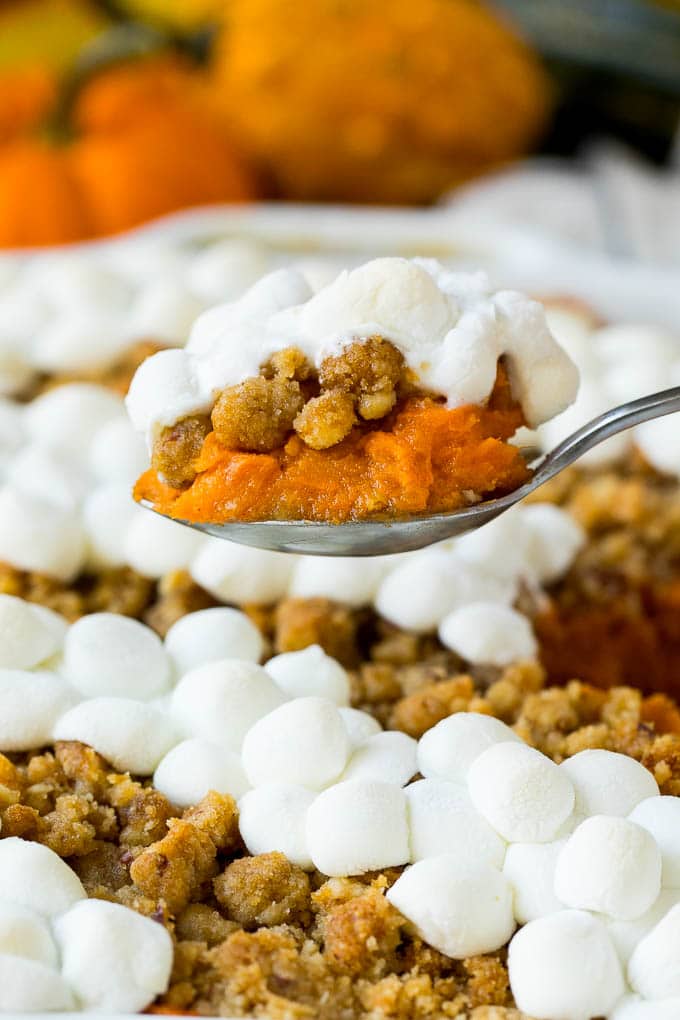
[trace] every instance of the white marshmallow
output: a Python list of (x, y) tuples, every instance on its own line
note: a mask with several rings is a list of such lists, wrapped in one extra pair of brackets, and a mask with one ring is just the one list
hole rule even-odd
[(313, 865), (307, 848), (306, 827), (307, 812), (314, 799), (314, 793), (299, 785), (275, 782), (263, 785), (245, 794), (239, 802), (239, 829), (248, 851), (254, 855), (276, 851), (283, 853), (291, 862), (309, 870)]
[(651, 324), (627, 322), (610, 324), (600, 328), (592, 334), (592, 341), (597, 349), (598, 357), (607, 364), (616, 365), (636, 360), (665, 367), (677, 358), (678, 350), (678, 336), (665, 328)]
[(471, 955), (495, 951), (506, 943), (515, 929), (512, 907), (512, 892), (508, 882), (500, 872), (487, 863), (465, 863), (456, 855), (446, 854), (420, 861), (408, 868), (387, 892), (387, 898), (414, 926), (419, 935), (429, 944), (453, 959), (463, 959)]
[(171, 713), (186, 735), (198, 737), (217, 743), (230, 750), (240, 751), (245, 735), (258, 720), (283, 704), (285, 698), (265, 671), (255, 663), (224, 658), (190, 670), (176, 687), (171, 700)]
[[(659, 471), (673, 475), (680, 475), (680, 443), (678, 439), (678, 424), (677, 415), (670, 415), (665, 417), (650, 421), (636, 427), (633, 434), (635, 442), (649, 463)], [(666, 380), (665, 386), (669, 385)]]
[(136, 517), (145, 512), (136, 505), (127, 484), (114, 483), (100, 486), (92, 491), (83, 504), (82, 516), (88, 547), (88, 560), (95, 568), (120, 566), (125, 564), (125, 541), (129, 528)]
[(247, 792), (249, 786), (238, 754), (219, 745), (202, 739), (188, 739), (176, 745), (161, 759), (154, 773), (153, 784), (171, 803), (183, 809), (197, 803), (211, 790), (230, 795), (237, 799)]
[(359, 562), (355, 557), (336, 557), (300, 556), (295, 565), (290, 582), (289, 595), (302, 598), (325, 597), (355, 608), (370, 605), (380, 582), (388, 567), (384, 557), (377, 557)]
[(204, 306), (201, 300), (181, 283), (179, 278), (170, 278), (151, 283), (139, 292), (131, 307), (126, 327), (127, 334), (131, 339), (152, 338), (168, 344), (183, 346), (187, 339), (193, 323), (203, 310)]
[(88, 460), (91, 472), (102, 483), (121, 482), (130, 486), (149, 465), (149, 456), (143, 439), (135, 432), (127, 419), (121, 418), (110, 421), (97, 430), (93, 436), (89, 449)]
[(479, 862), (501, 868), (506, 850), (505, 843), (485, 820), (475, 811), (466, 788), (460, 784), (434, 779), (424, 779), (408, 785), (405, 790), (408, 806), (411, 854), (411, 861), (416, 861), (445, 854), (454, 855), (467, 864)]
[(151, 775), (164, 755), (179, 741), (179, 736), (169, 718), (149, 705), (130, 699), (118, 697), (99, 697), (83, 702), (61, 716), (54, 726), (54, 740), (76, 740), (91, 746), (121, 772), (129, 772), (141, 775)]
[(65, 455), (56, 450), (51, 450), (37, 443), (26, 445), (8, 464), (6, 471), (7, 482), (19, 491), (27, 493), (49, 504), (53, 504), (67, 511), (74, 511), (82, 501), (88, 489), (90, 481), (86, 474), (70, 454)]
[(339, 711), (347, 731), (351, 749), (355, 749), (370, 737), (382, 731), (380, 724), (373, 716), (366, 712), (349, 707), (340, 707)]
[[(69, 622), (57, 612), (41, 605), (32, 603), (31, 607), (38, 616), (42, 623), (52, 634), (56, 649), (61, 649), (67, 632), (69, 627)], [(54, 655), (51, 655), (49, 662), (54, 659)]]
[(508, 603), (512, 602), (517, 591), (514, 581), (494, 578), (446, 551), (439, 549), (422, 552), (407, 558), (387, 575), (378, 588), (374, 607), (383, 617), (403, 629), (425, 633), (435, 630), (440, 622), (451, 612), (469, 603), (478, 601)]
[(8, 1014), (28, 1014), (48, 1012), (66, 1012), (77, 1008), (75, 998), (72, 991), (57, 971), (40, 962), (0, 952), (0, 986), (2, 993), (0, 1012)]
[(518, 1009), (538, 1020), (590, 1020), (594, 1017), (607, 1016), (624, 993), (625, 987), (619, 961), (604, 924), (593, 916), (581, 911), (565, 910), (530, 922), (515, 935), (509, 946), (508, 966), (511, 987)]
[(98, 312), (76, 310), (60, 316), (43, 326), (36, 337), (35, 343), (30, 352), (30, 361), (34, 367), (45, 373), (65, 373), (100, 369), (112, 363), (130, 344), (123, 330), (121, 318), (110, 319)]
[(84, 563), (86, 546), (84, 530), (76, 515), (53, 504), (8, 486), (0, 490), (0, 559), (20, 569), (39, 572), (69, 582), (78, 574)]
[(641, 826), (651, 834), (659, 847), (662, 857), (662, 886), (680, 889), (680, 799), (673, 796), (653, 796), (639, 802), (628, 816), (629, 820)]
[(641, 916), (650, 908), (658, 897), (661, 886), (661, 854), (654, 840), (644, 828), (625, 819), (601, 815), (595, 815), (583, 821), (569, 837), (557, 860), (554, 887), (556, 896), (569, 907), (593, 910), (621, 920), (632, 920)]
[(258, 662), (263, 654), (264, 643), (259, 630), (246, 614), (231, 608), (215, 607), (187, 614), (171, 626), (165, 637), (165, 648), (174, 664), (177, 675), (181, 676), (196, 666), (227, 658)]
[(23, 412), (23, 406), (12, 400), (6, 399), (0, 396), (0, 468), (4, 468), (5, 463), (21, 448), (24, 441)]
[(211, 394), (201, 389), (193, 369), (191, 358), (182, 350), (172, 349), (161, 351), (145, 360), (137, 370), (131, 382), (125, 402), (132, 424), (138, 431), (147, 433), (173, 423), (192, 413), (208, 412), (212, 403)]
[(128, 527), (124, 542), (124, 551), (125, 561), (142, 575), (156, 579), (176, 570), (182, 570), (188, 567), (192, 559), (199, 551), (205, 540), (200, 533), (175, 521), (170, 520), (154, 513), (145, 512), (134, 517)]
[(529, 528), (531, 535), (528, 559), (535, 577), (542, 583), (551, 583), (563, 575), (586, 542), (586, 535), (582, 527), (569, 514), (557, 507), (548, 503), (525, 506), (521, 511), (523, 523)]
[(0, 954), (9, 954), (37, 961), (51, 967), (58, 967), (58, 953), (48, 925), (42, 916), (30, 908), (16, 903), (0, 902)]
[(41, 844), (24, 840), (17, 837), (7, 837), (0, 840), (0, 900), (29, 908), (46, 917), (55, 917), (86, 897), (85, 891), (74, 871), (54, 852)]
[(405, 792), (395, 785), (372, 781), (357, 781), (336, 784), (319, 794), (307, 811), (306, 835), (308, 851), (314, 866), (325, 875), (332, 877), (343, 877), (408, 863), (410, 856)]
[(65, 679), (52, 672), (42, 671), (38, 672), (4, 669), (0, 671), (0, 749), (4, 752), (15, 752), (33, 750), (44, 746), (51, 741), (53, 727), (60, 716), (75, 704), (78, 699), (76, 694)]
[[(583, 425), (611, 408), (616, 403), (607, 391), (603, 380), (586, 376), (582, 381), (576, 401), (567, 411), (541, 426), (539, 431), (541, 446), (546, 450), (552, 449)], [(612, 463), (624, 455), (629, 445), (629, 439), (624, 433), (609, 438), (581, 456), (579, 463), (594, 467)]]
[(215, 538), (206, 540), (190, 566), (190, 572), (194, 580), (216, 598), (227, 603), (244, 604), (268, 604), (276, 602), (286, 594), (291, 572), (294, 565), (294, 558), (290, 555), (257, 549)]
[(349, 741), (345, 726), (336, 706), (331, 701), (318, 697), (306, 697), (292, 700), (276, 708), (253, 725), (244, 738), (242, 752), (244, 769), (250, 782), (254, 787), (277, 781), (292, 783), (318, 790), (337, 780), (345, 768), (349, 754)]
[(59, 633), (35, 607), (20, 598), (0, 593), (0, 669), (25, 669), (33, 667), (50, 657), (60, 645)]
[(193, 258), (188, 269), (187, 279), (191, 290), (206, 302), (213, 303), (235, 300), (267, 270), (267, 259), (263, 248), (247, 240), (229, 238), (209, 245)]
[(576, 793), (575, 813), (584, 816), (599, 814), (627, 816), (639, 802), (659, 794), (658, 786), (652, 774), (634, 759), (626, 755), (601, 749), (588, 749), (578, 753), (564, 761), (560, 766), (572, 782)]
[(368, 737), (362, 745), (353, 752), (341, 777), (342, 781), (359, 780), (377, 780), (402, 786), (406, 785), (418, 770), (416, 758), (417, 752), (417, 742), (411, 737), (398, 731), (384, 731)]
[(300, 651), (280, 654), (270, 659), (265, 665), (265, 669), (282, 691), (291, 698), (315, 695), (332, 701), (339, 706), (348, 706), (350, 698), (350, 687), (347, 673), (338, 661), (327, 655), (319, 645), (312, 645)]
[[(91, 313), (98, 312), (104, 318), (124, 308), (130, 296), (130, 288), (120, 275), (92, 256), (65, 254), (43, 257), (28, 268), (27, 280), (35, 286), (41, 298), (61, 314), (85, 309)], [(91, 346), (96, 346), (97, 334), (90, 337)]]
[(95, 432), (108, 422), (124, 414), (124, 407), (121, 399), (105, 387), (87, 383), (70, 383), (54, 388), (39, 396), (27, 405), (25, 413), (25, 427), (30, 437), (43, 445), (81, 456), (87, 456), (87, 450)]
[(680, 997), (646, 1002), (635, 996), (625, 996), (611, 1015), (611, 1020), (676, 1020), (680, 1015)]
[(548, 843), (513, 843), (508, 847), (503, 866), (503, 872), (512, 886), (513, 892), (514, 916), (520, 925), (563, 909), (563, 905), (554, 893), (554, 875), (558, 857), (566, 842), (565, 838)]
[(498, 743), (510, 741), (521, 743), (521, 739), (504, 723), (493, 717), (471, 712), (460, 712), (444, 718), (421, 737), (418, 747), (418, 767), (423, 776), (462, 783), (466, 783), (469, 769), (478, 756), (484, 751)]
[(519, 660), (534, 658), (539, 650), (530, 621), (522, 614), (508, 606), (487, 602), (476, 602), (455, 610), (443, 619), (439, 627), (439, 635), (442, 643), (471, 663), (504, 666)]
[(574, 806), (574, 790), (566, 775), (548, 758), (536, 750), (521, 743), (503, 742), (488, 748), (471, 765), (468, 775), (468, 787), (474, 806), (507, 841), (546, 843), (555, 838), (561, 826), (571, 814)]
[(150, 628), (136, 620), (118, 614), (103, 612), (84, 616), (70, 627), (65, 639), (62, 671), (74, 687), (87, 697), (112, 696), (134, 698), (142, 702), (161, 695), (170, 687), (170, 660), (158, 635)]
[(656, 900), (648, 910), (637, 918), (631, 921), (617, 920), (603, 917), (622, 964), (626, 966), (638, 943), (663, 919), (670, 909), (680, 902), (680, 889), (662, 889)]
[(77, 904), (55, 921), (55, 935), (62, 953), (62, 972), (85, 1010), (118, 1013), (134, 1013), (142, 1010), (167, 988), (172, 967), (173, 947), (171, 936), (163, 925), (119, 904), (96, 899), (90, 899)]
[(628, 965), (628, 979), (634, 991), (649, 999), (661, 999), (680, 996), (680, 903), (670, 909), (664, 917), (638, 944), (631, 956)]
[(472, 566), (495, 577), (513, 581), (527, 574), (531, 541), (530, 531), (523, 524), (520, 510), (515, 509), (503, 514), (483, 527), (467, 533), (455, 541), (454, 545), (456, 556)]

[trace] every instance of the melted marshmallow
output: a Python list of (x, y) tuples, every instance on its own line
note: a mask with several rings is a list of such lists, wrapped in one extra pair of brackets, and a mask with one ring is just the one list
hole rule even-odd
[(135, 427), (151, 435), (188, 414), (208, 411), (219, 391), (258, 374), (260, 366), (276, 351), (293, 345), (303, 350), (318, 368), (326, 356), (338, 354), (351, 343), (378, 334), (393, 342), (423, 387), (446, 397), (449, 407), (483, 403), (493, 390), (498, 359), (505, 354), (513, 390), (530, 425), (536, 426), (560, 413), (574, 401), (578, 384), (578, 370), (550, 333), (542, 306), (519, 293), (508, 291), (493, 293), (484, 276), (450, 273), (436, 262), (383, 257), (343, 273), (312, 296), (306, 281), (297, 270), (280, 270), (263, 278), (237, 301), (214, 308), (196, 320), (185, 351), (163, 352), (147, 360), (136, 373), (126, 402)]

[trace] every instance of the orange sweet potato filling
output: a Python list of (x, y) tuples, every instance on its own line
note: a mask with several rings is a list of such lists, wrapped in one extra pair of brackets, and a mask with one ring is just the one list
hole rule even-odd
[(519, 451), (505, 442), (523, 422), (521, 410), (511, 397), (505, 374), (501, 370), (488, 406), (469, 405), (451, 410), (432, 398), (422, 396), (405, 399), (378, 427), (358, 427), (338, 445), (322, 451), (310, 449), (294, 434), (281, 449), (268, 453), (243, 453), (223, 448), (213, 432), (206, 436), (197, 465), (198, 474), (189, 488), (183, 491), (166, 486), (152, 469), (146, 472), (135, 486), (135, 498), (149, 500), (159, 511), (181, 520), (216, 523), (231, 520), (304, 519), (337, 523), (372, 516), (389, 517), (452, 510), (470, 502), (470, 492), (480, 497), (512, 491), (530, 476)]

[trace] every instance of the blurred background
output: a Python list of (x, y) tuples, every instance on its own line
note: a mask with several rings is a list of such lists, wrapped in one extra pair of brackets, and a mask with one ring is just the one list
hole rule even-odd
[(559, 242), (670, 267), (680, 264), (680, 3), (645, 0), (497, 0), (492, 4), (466, 0), (189, 0), (0, 0), (0, 246), (8, 248), (63, 243), (114, 234), (174, 210), (199, 205), (260, 200), (422, 206), (438, 203), (454, 209), (461, 223), (527, 224)]

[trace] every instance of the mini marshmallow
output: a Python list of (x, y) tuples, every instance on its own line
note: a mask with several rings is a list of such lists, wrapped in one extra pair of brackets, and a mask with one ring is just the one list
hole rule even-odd
[(136, 516), (129, 525), (124, 541), (124, 560), (139, 573), (150, 578), (157, 579), (173, 571), (186, 569), (205, 541), (200, 533), (175, 521), (170, 520), (154, 513), (145, 512)]
[(55, 1012), (66, 1012), (77, 1009), (76, 1001), (72, 991), (57, 971), (43, 963), (0, 952), (0, 986), (2, 993), (0, 1012), (8, 1014)]
[(258, 549), (215, 538), (206, 540), (190, 566), (190, 572), (194, 580), (217, 599), (229, 603), (241, 604), (250, 603), (266, 605), (277, 601), (286, 594), (295, 559), (290, 555)]
[(337, 780), (345, 768), (349, 755), (349, 741), (344, 723), (335, 704), (327, 699), (316, 697), (296, 698), (276, 708), (253, 725), (244, 738), (242, 752), (244, 769), (251, 784), (256, 787), (266, 783), (281, 781), (320, 790)]
[(560, 767), (568, 776), (574, 787), (576, 795), (575, 813), (584, 817), (597, 814), (627, 816), (639, 802), (659, 794), (658, 785), (650, 772), (634, 759), (624, 754), (601, 749), (587, 749), (576, 754), (562, 763)]
[(134, 519), (145, 512), (136, 505), (127, 484), (110, 483), (94, 489), (84, 502), (82, 510), (82, 516), (88, 547), (88, 560), (95, 568), (120, 566), (125, 564), (125, 543), (128, 531)]
[(48, 925), (43, 917), (30, 908), (16, 903), (0, 902), (0, 954), (9, 954), (37, 961), (51, 967), (58, 967), (58, 953)]
[(177, 723), (187, 735), (201, 738), (217, 743), (230, 750), (240, 751), (245, 735), (257, 721), (284, 703), (285, 697), (265, 671), (255, 663), (223, 659), (193, 669), (184, 676), (173, 692), (171, 702), (171, 712)]
[(0, 838), (0, 900), (19, 905), (31, 909), (44, 916), (51, 917), (58, 915), (86, 897), (84, 888), (73, 870), (53, 851), (41, 844), (14, 837)]
[(276, 851), (283, 853), (292, 863), (309, 870), (314, 866), (307, 848), (306, 827), (307, 811), (316, 797), (313, 792), (299, 785), (275, 782), (263, 785), (245, 794), (239, 802), (239, 829), (248, 851), (254, 855)]
[(680, 997), (680, 903), (670, 909), (663, 919), (640, 941), (631, 956), (628, 965), (628, 979), (634, 991), (649, 999), (663, 999), (673, 997)]
[(371, 736), (382, 731), (380, 724), (373, 716), (366, 712), (349, 707), (340, 707), (339, 711), (347, 731), (351, 749), (355, 749)]
[(55, 725), (53, 733), (54, 740), (76, 740), (91, 746), (121, 772), (127, 771), (140, 775), (151, 775), (164, 755), (180, 740), (170, 718), (148, 705), (131, 699), (119, 697), (98, 697), (83, 702), (61, 716)]
[(121, 482), (131, 486), (140, 474), (149, 467), (149, 456), (143, 439), (136, 433), (127, 419), (121, 418), (109, 421), (96, 431), (92, 438), (88, 454), (89, 467), (93, 475), (103, 483)]
[(512, 580), (494, 578), (445, 550), (435, 549), (415, 554), (398, 565), (385, 577), (377, 591), (375, 607), (382, 616), (401, 628), (420, 633), (436, 630), (438, 624), (454, 610), (460, 609), (470, 602), (488, 602), (511, 603), (515, 597), (516, 587)]
[(41, 573), (68, 582), (72, 581), (84, 564), (86, 548), (85, 535), (81, 523), (74, 514), (34, 496), (8, 486), (0, 490), (0, 560), (10, 563), (19, 569)]
[(483, 527), (469, 532), (456, 540), (454, 545), (456, 556), (483, 572), (487, 571), (494, 577), (513, 580), (526, 575), (531, 535), (522, 523), (520, 511), (516, 509), (503, 514)]
[(466, 783), (469, 769), (480, 754), (496, 744), (509, 741), (522, 743), (521, 738), (503, 722), (491, 716), (468, 712), (458, 712), (442, 720), (424, 734), (418, 743), (418, 768), (424, 777)]
[(332, 877), (344, 877), (404, 864), (409, 861), (410, 856), (405, 793), (395, 785), (372, 781), (356, 781), (335, 784), (317, 796), (307, 811), (306, 834), (308, 852), (315, 867), (325, 875)]
[(29, 603), (19, 598), (0, 593), (0, 669), (25, 669), (33, 667), (50, 657), (58, 648), (60, 643), (58, 632), (49, 625), (46, 618)]
[(522, 743), (502, 742), (488, 748), (471, 765), (468, 775), (468, 788), (474, 806), (503, 838), (512, 842), (549, 842), (555, 838), (561, 826), (571, 814), (574, 806), (574, 790), (566, 775), (546, 756)]
[(371, 736), (358, 748), (353, 752), (341, 777), (342, 781), (359, 780), (377, 780), (402, 786), (406, 785), (418, 770), (416, 758), (417, 752), (417, 742), (411, 737), (401, 732), (393, 731), (384, 731)]
[(604, 923), (584, 911), (565, 910), (530, 922), (515, 935), (509, 946), (508, 965), (511, 989), (518, 1009), (538, 1020), (590, 1020), (594, 1017), (608, 1016), (624, 992), (625, 986), (620, 964)]
[(264, 642), (259, 630), (246, 614), (238, 610), (224, 607), (215, 607), (187, 614), (172, 625), (165, 636), (165, 648), (174, 664), (177, 675), (181, 676), (197, 666), (227, 658), (258, 662), (264, 650)]
[(184, 350), (170, 349), (161, 351), (144, 361), (137, 370), (131, 382), (125, 402), (132, 423), (137, 431), (149, 433), (191, 414), (208, 412), (213, 404), (211, 394), (202, 390), (194, 372), (191, 360)]
[(554, 889), (558, 899), (570, 907), (593, 910), (621, 920), (632, 920), (644, 914), (657, 899), (661, 886), (661, 854), (652, 836), (639, 825), (618, 817), (595, 815), (583, 821), (569, 837), (558, 858), (555, 871)]
[(55, 722), (79, 699), (65, 679), (52, 672), (42, 671), (36, 672), (2, 669), (0, 673), (0, 751), (5, 752), (15, 752), (32, 750), (50, 743)]
[(205, 301), (211, 303), (230, 301), (238, 298), (267, 271), (267, 257), (262, 247), (247, 240), (229, 238), (209, 245), (193, 258), (188, 268), (187, 279), (191, 290)]
[(124, 416), (124, 406), (121, 399), (105, 387), (86, 383), (69, 383), (52, 389), (34, 399), (26, 408), (24, 421), (28, 435), (34, 440), (52, 448), (57, 448), (75, 455), (86, 456), (92, 437), (98, 429), (114, 418)]
[(455, 610), (443, 619), (439, 627), (439, 635), (442, 643), (468, 661), (476, 664), (504, 666), (519, 660), (535, 658), (538, 648), (531, 624), (527, 617), (510, 607), (489, 602), (475, 602)]
[(265, 669), (282, 691), (289, 697), (294, 698), (315, 695), (332, 701), (339, 706), (348, 706), (350, 698), (350, 687), (347, 673), (338, 661), (327, 655), (319, 645), (315, 644), (300, 651), (280, 654), (270, 659), (265, 665)]
[(680, 997), (646, 1002), (635, 996), (625, 996), (611, 1015), (611, 1020), (676, 1020), (680, 1015)]
[(680, 798), (672, 796), (653, 796), (639, 802), (628, 816), (629, 820), (643, 827), (652, 835), (660, 849), (662, 857), (662, 885), (666, 887), (680, 888)]
[(90, 482), (85, 472), (70, 454), (64, 455), (60, 451), (49, 449), (38, 443), (26, 445), (9, 463), (6, 469), (6, 478), (8, 483), (21, 492), (27, 493), (50, 504), (71, 512), (78, 508), (87, 492)]
[(179, 278), (169, 278), (152, 283), (141, 290), (132, 305), (126, 327), (127, 335), (132, 339), (151, 337), (167, 344), (182, 346), (187, 340), (193, 323), (203, 310), (203, 304), (196, 295), (183, 285)]
[(520, 925), (563, 909), (564, 906), (554, 893), (554, 875), (558, 857), (566, 843), (566, 838), (547, 843), (513, 843), (508, 847), (503, 866), (503, 872), (512, 886), (513, 894), (514, 916)]
[(622, 964), (626, 966), (638, 943), (664, 918), (671, 908), (680, 902), (680, 889), (662, 889), (656, 900), (648, 910), (637, 918), (631, 921), (617, 920), (603, 917)]
[(515, 929), (512, 907), (512, 893), (509, 883), (499, 871), (487, 863), (462, 862), (456, 854), (446, 854), (420, 861), (407, 869), (387, 892), (387, 898), (414, 926), (417, 932), (427, 943), (453, 959), (463, 959), (472, 955), (495, 951), (506, 943)]
[(542, 583), (550, 583), (562, 576), (586, 542), (586, 533), (573, 517), (558, 507), (547, 503), (530, 505), (521, 508), (522, 521), (529, 530), (531, 535), (528, 558), (533, 575)]
[(371, 604), (379, 584), (389, 566), (385, 557), (376, 557), (360, 562), (354, 557), (335, 557), (301, 556), (297, 561), (291, 577), (289, 592), (291, 596), (304, 598), (317, 597), (325, 597), (355, 608), (360, 608)]
[(454, 855), (465, 863), (484, 863), (498, 868), (502, 866), (506, 850), (505, 843), (486, 821), (474, 809), (466, 788), (460, 784), (434, 779), (424, 779), (408, 785), (405, 790), (408, 806), (411, 854), (411, 861), (416, 861), (445, 854)]
[(113, 613), (103, 612), (83, 616), (70, 627), (65, 639), (62, 671), (74, 687), (86, 697), (107, 696), (128, 697), (143, 701), (163, 695), (170, 687), (170, 660), (158, 635), (150, 628), (136, 620)]
[[(27, 273), (28, 281), (36, 287), (40, 297), (61, 314), (86, 309), (90, 312), (98, 312), (104, 318), (124, 308), (130, 297), (130, 288), (121, 275), (91, 256), (60, 253), (51, 257), (44, 257), (29, 265)], [(98, 335), (90, 336), (90, 344), (95, 347)]]
[(163, 925), (119, 904), (96, 899), (90, 899), (77, 904), (55, 921), (54, 930), (62, 955), (62, 973), (85, 1010), (118, 1013), (134, 1013), (142, 1010), (167, 989), (171, 973), (173, 954), (172, 938)]
[[(680, 475), (680, 443), (678, 439), (677, 419), (673, 414), (668, 416), (647, 422), (636, 427), (633, 434), (635, 443), (649, 463), (660, 472), (675, 475)], [(669, 385), (667, 380), (665, 386)]]
[(104, 368), (116, 360), (130, 343), (122, 327), (122, 319), (108, 319), (101, 314), (83, 310), (77, 310), (58, 317), (44, 326), (38, 333), (30, 353), (31, 364), (42, 372), (53, 374), (90, 371)]
[[(616, 402), (607, 392), (604, 382), (601, 378), (585, 376), (582, 380), (576, 400), (568, 410), (552, 420), (542, 425), (539, 431), (540, 444), (545, 451), (552, 449), (583, 425), (613, 407)], [(629, 438), (623, 434), (613, 436), (581, 455), (579, 463), (594, 467), (612, 463), (624, 455), (629, 445)]]
[(23, 411), (23, 406), (14, 401), (0, 397), (0, 468), (4, 465), (9, 458), (20, 449), (24, 442)]
[(202, 739), (190, 739), (177, 744), (159, 762), (153, 777), (153, 785), (175, 806), (185, 808), (197, 803), (211, 790), (230, 795), (236, 799), (245, 794), (249, 786), (238, 754), (219, 745)]

